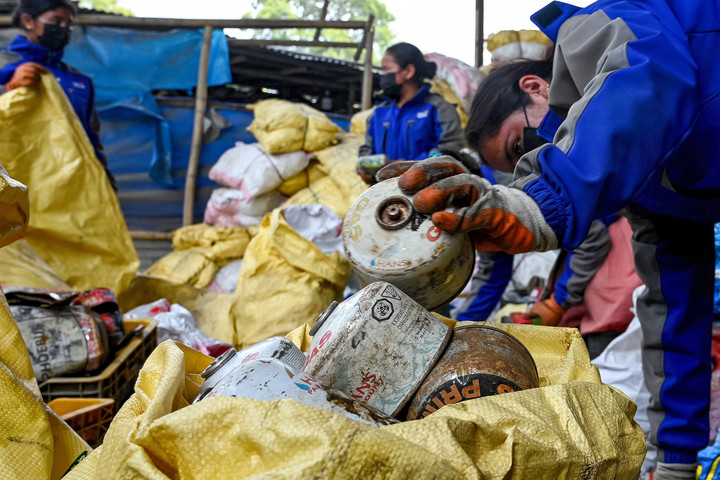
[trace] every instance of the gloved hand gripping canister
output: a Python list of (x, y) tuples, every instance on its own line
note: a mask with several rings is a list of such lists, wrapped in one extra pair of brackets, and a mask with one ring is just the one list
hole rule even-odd
[[(519, 189), (490, 184), (486, 179), (468, 173), (461, 164), (450, 157), (445, 156), (425, 160), (408, 165), (390, 165), (378, 172), (378, 181), (401, 173), (398, 184), (405, 193), (414, 194), (413, 203), (418, 212), (432, 214), (432, 221), (440, 229), (452, 232), (466, 232), (470, 234), (476, 249), (488, 251), (501, 250), (512, 254), (533, 251), (544, 251), (557, 248), (558, 242), (555, 234), (545, 220), (538, 206), (532, 198)], [(444, 210), (452, 206), (458, 208), (450, 212)]]

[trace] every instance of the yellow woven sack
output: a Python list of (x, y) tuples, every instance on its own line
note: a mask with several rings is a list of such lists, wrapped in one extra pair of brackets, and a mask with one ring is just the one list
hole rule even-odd
[(26, 239), (35, 252), (75, 290), (83, 290), (96, 287), (107, 287), (118, 293), (127, 286), (139, 267), (139, 262), (116, 197), (86, 135), (67, 98), (52, 75), (43, 75), (37, 88), (18, 88), (0, 96), (0, 143), (3, 153), (3, 164), (11, 176), (29, 187), (31, 211)]
[(145, 271), (146, 275), (157, 277), (176, 283), (190, 285), (201, 288), (208, 286), (212, 281), (219, 268), (217, 264), (210, 258), (198, 249), (190, 249), (186, 250), (178, 250), (170, 252), (158, 260)]
[(363, 141), (362, 136), (355, 134), (343, 134), (338, 145), (316, 152), (317, 159), (328, 173), (326, 177), (321, 178), (306, 188), (298, 192), (287, 200), (281, 207), (293, 205), (319, 203), (326, 206), (343, 218), (356, 198), (366, 190), (367, 186), (356, 173), (358, 150)]
[(21, 239), (12, 244), (0, 249), (0, 264), (3, 268), (0, 272), (0, 284), (5, 285), (21, 286), (37, 288), (54, 288), (62, 290), (71, 290), (70, 286), (48, 265), (36, 253), (25, 240)]
[(243, 348), (275, 335), (281, 335), (298, 326), (312, 321), (334, 300), (339, 300), (351, 273), (350, 265), (337, 251), (329, 256), (320, 251), (313, 243), (300, 236), (285, 220), (281, 209), (276, 209), (265, 217), (258, 235), (250, 242), (243, 260), (235, 293), (235, 302), (232, 313), (235, 323), (235, 346)]
[(464, 129), (468, 120), (468, 114), (464, 109), (460, 100), (447, 82), (434, 78), (430, 82), (431, 86), (430, 93), (435, 93), (443, 97), (447, 102), (456, 106), (456, 110), (460, 118), (462, 128)]
[[(4, 294), (0, 291), (0, 399), (0, 462), (3, 479), (27, 479), (50, 480), (59, 479), (75, 460), (91, 448), (43, 402), (25, 343), (8, 307)], [(0, 245), (4, 246), (22, 236), (27, 226), (28, 212), (28, 193), (25, 187), (8, 176), (4, 168), (0, 165)]]
[(198, 247), (204, 253), (222, 266), (235, 259), (242, 258), (246, 247), (250, 240), (251, 236), (248, 230), (242, 227), (219, 227), (202, 224), (196, 224), (182, 227), (174, 231), (172, 238), (174, 250), (184, 250)]
[[(637, 479), (646, 450), (642, 429), (632, 421), (636, 406), (619, 391), (601, 383), (596, 368), (591, 364), (582, 339), (575, 329), (521, 325), (499, 325), (525, 343), (537, 362), (542, 388), (476, 399), (443, 407), (425, 419), (379, 428), (372, 427), (338, 415), (290, 400), (262, 401), (229, 397), (213, 397), (188, 406), (198, 389), (198, 376), (211, 359), (169, 340), (160, 345), (145, 363), (134, 393), (114, 419), (102, 445), (66, 476), (69, 480), (124, 478), (177, 479), (234, 478), (273, 479), (284, 478), (353, 479), (541, 479)], [(308, 325), (303, 325), (287, 336), (305, 351), (309, 347)]]
[(316, 159), (312, 159), (308, 167), (304, 170), (284, 181), (277, 189), (285, 196), (289, 197), (312, 184), (321, 178), (327, 175), (327, 173), (324, 168)]
[(251, 132), (267, 153), (272, 154), (291, 152), (302, 150), (309, 151), (320, 150), (337, 142), (337, 136), (342, 130), (323, 113), (307, 105), (276, 99), (262, 100), (250, 107), (254, 112), (254, 119), (247, 130)]
[(367, 127), (367, 121), (370, 116), (374, 113), (376, 106), (371, 107), (371, 108), (358, 112), (351, 117), (350, 126), (349, 132), (364, 137), (366, 133)]
[(128, 311), (138, 306), (150, 303), (162, 298), (166, 298), (172, 303), (177, 303), (189, 310), (192, 314), (197, 327), (206, 335), (232, 345), (234, 337), (234, 322), (230, 314), (234, 299), (234, 294), (218, 292), (194, 287), (190, 285), (174, 283), (161, 278), (144, 275), (137, 275), (123, 294), (118, 297), (119, 305), (122, 311)]
[(185, 284), (201, 288), (207, 287), (212, 281), (219, 269), (231, 261), (242, 257), (250, 240), (250, 235), (247, 229), (240, 227), (217, 227), (201, 224), (182, 227), (173, 232), (173, 245), (174, 251), (167, 254), (158, 260), (146, 270), (145, 274), (167, 280), (174, 283)]

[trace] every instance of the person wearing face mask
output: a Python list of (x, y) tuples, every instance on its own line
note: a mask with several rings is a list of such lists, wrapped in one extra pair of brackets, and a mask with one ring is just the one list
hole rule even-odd
[(26, 31), (24, 35), (17, 35), (4, 51), (0, 53), (0, 93), (22, 87), (32, 87), (40, 82), (40, 75), (49, 73), (53, 75), (65, 93), (80, 121), (94, 149), (96, 156), (104, 168), (113, 189), (117, 190), (115, 179), (107, 167), (107, 161), (99, 136), (100, 124), (94, 101), (94, 88), (90, 78), (62, 62), (63, 50), (70, 40), (70, 30), (76, 11), (75, 6), (68, 0), (21, 0), (12, 17), (15, 26)]
[[(612, 339), (624, 331), (632, 319), (629, 309), (632, 302), (632, 291), (640, 284), (632, 268), (618, 269), (616, 259), (626, 260), (630, 254), (629, 225), (615, 214), (594, 222), (582, 244), (572, 251), (562, 251), (553, 267), (549, 282), (540, 299), (525, 316), (525, 321), (540, 321), (542, 325), (578, 324), (592, 359), (600, 354)], [(522, 61), (497, 68), (487, 77), (475, 101), (476, 106), (466, 128), (466, 134), (474, 145), (480, 145), (495, 169), (486, 163), (482, 168), (483, 175), (490, 183), (507, 186), (511, 181), (516, 159), (512, 155), (494, 156), (488, 146), (501, 142), (510, 142), (510, 149), (517, 156), (551, 142), (558, 125), (550, 116), (546, 122), (541, 122), (548, 110), (547, 98), (552, 72), (552, 59), (537, 61)], [(512, 279), (513, 267), (513, 256), (504, 252), (478, 252), (479, 267), (474, 277), (472, 293), (461, 307), (457, 319), (463, 321), (484, 321), (495, 308)], [(615, 285), (610, 289), (594, 277), (602, 267), (604, 272), (612, 268)], [(593, 311), (594, 303), (584, 304), (586, 291), (591, 298), (604, 297), (602, 312)], [(500, 140), (495, 136), (508, 131), (514, 132), (512, 137)], [(480, 142), (474, 141), (479, 137), (485, 138)], [(535, 98), (530, 92), (539, 93)]]
[[(648, 289), (637, 298), (637, 313), (643, 332), (643, 371), (651, 397), (648, 413), (651, 428), (649, 441), (658, 447), (655, 480), (696, 478), (697, 452), (708, 445), (711, 372), (712, 307), (714, 268), (713, 224), (720, 221), (720, 85), (715, 56), (720, 47), (718, 3), (701, 0), (599, 0), (584, 8), (554, 1), (531, 17), (533, 22), (556, 43), (552, 83), (546, 99), (551, 110), (543, 121), (560, 121), (552, 142), (527, 152), (519, 142), (521, 123), (510, 121), (494, 140), (484, 143), (481, 135), (472, 146), (484, 152), (485, 160), (516, 164), (513, 182), (507, 187), (494, 186), (465, 172), (458, 162), (431, 159), (411, 165), (399, 178), (400, 188), (414, 195), (414, 208), (432, 215), (433, 224), (444, 230), (469, 232), (477, 249), (512, 252), (578, 247), (595, 219), (621, 210), (632, 226), (635, 268)], [(544, 95), (545, 84), (527, 85), (534, 102)], [(445, 212), (450, 199), (460, 207), (456, 212)], [(527, 109), (530, 122), (538, 119)]]
[[(435, 74), (437, 67), (434, 63), (425, 61), (422, 54), (418, 48), (408, 43), (399, 43), (388, 48), (381, 59), (382, 71), (380, 83), (386, 101), (378, 106), (368, 120), (365, 142), (359, 149), (360, 163), (364, 157), (383, 153), (389, 162), (400, 160), (419, 160), (443, 152), (457, 157), (464, 144), (464, 136), (455, 106), (447, 102), (439, 95), (430, 93), (430, 85), (425, 83), (425, 79), (431, 79)], [(366, 183), (371, 184), (375, 182), (374, 176), (358, 169), (358, 173)]]

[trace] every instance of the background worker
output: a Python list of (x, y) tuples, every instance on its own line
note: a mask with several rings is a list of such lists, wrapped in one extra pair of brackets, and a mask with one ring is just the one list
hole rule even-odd
[(17, 27), (26, 31), (25, 36), (17, 35), (6, 49), (0, 52), (0, 84), (5, 86), (1, 93), (20, 87), (31, 87), (39, 83), (41, 75), (48, 72), (52, 73), (65, 93), (80, 121), (92, 145), (98, 159), (104, 168), (113, 189), (117, 190), (115, 179), (107, 167), (107, 161), (99, 136), (100, 124), (94, 101), (94, 88), (90, 78), (62, 62), (65, 45), (69, 44), (71, 33), (70, 29), (76, 12), (75, 7), (69, 0), (22, 0), (13, 14), (13, 23)]
[[(714, 3), (697, 0), (651, 0), (644, 2), (601, 0), (583, 9), (555, 1), (533, 16), (534, 22), (556, 43), (552, 87), (542, 82), (528, 83), (527, 125), (522, 111), (510, 115), (490, 141), (467, 133), (472, 147), (478, 148), (485, 161), (516, 165), (514, 182), (508, 187), (494, 186), (475, 176), (466, 174), (459, 163), (443, 158), (416, 163), (399, 178), (400, 187), (414, 195), (415, 209), (432, 214), (433, 223), (444, 230), (469, 232), (477, 249), (513, 252), (577, 247), (585, 237), (593, 220), (623, 209), (632, 226), (636, 271), (648, 289), (638, 300), (637, 312), (643, 331), (643, 363), (646, 383), (652, 398), (648, 412), (651, 428), (650, 441), (658, 447), (657, 480), (695, 477), (697, 452), (708, 443), (714, 253), (712, 224), (720, 220), (720, 89), (715, 60), (720, 41), (715, 32), (720, 24), (720, 14)], [(552, 143), (527, 152), (523, 142), (523, 128), (547, 123), (558, 117), (561, 123)], [(551, 112), (544, 116), (541, 99), (547, 92)], [(444, 211), (450, 199), (461, 208), (452, 213)], [(473, 105), (470, 118), (486, 105)]]
[[(408, 43), (399, 43), (388, 48), (381, 59), (382, 71), (380, 83), (386, 101), (378, 106), (368, 119), (365, 142), (359, 149), (359, 164), (362, 165), (363, 158), (375, 154), (384, 154), (390, 162), (398, 160), (418, 160), (428, 158), (434, 152), (442, 152), (457, 156), (465, 142), (460, 120), (455, 106), (449, 103), (439, 95), (430, 93), (430, 85), (425, 83), (425, 79), (430, 79), (434, 77), (437, 67), (435, 63), (425, 61), (422, 54), (418, 48)], [(367, 184), (375, 183), (374, 176), (365, 172), (359, 168), (358, 173)]]

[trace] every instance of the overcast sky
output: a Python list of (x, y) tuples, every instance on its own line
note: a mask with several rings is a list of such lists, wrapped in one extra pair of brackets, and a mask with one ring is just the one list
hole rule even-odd
[[(417, 45), (424, 53), (435, 52), (459, 59), (470, 65), (474, 65), (475, 20), (475, 0), (383, 0), (386, 6), (396, 19), (391, 25), (398, 41), (404, 41)], [(147, 17), (202, 18), (240, 18), (250, 10), (250, 0), (207, 0), (187, 2), (164, 0), (119, 0), (118, 4), (133, 11), (138, 16)], [(485, 11), (484, 28), (485, 36), (501, 30), (514, 30), (535, 28), (529, 19), (530, 15), (547, 4), (549, 0), (485, 0)], [(588, 5), (590, 1), (579, 1), (567, 0), (581, 7)], [(489, 58), (486, 53), (486, 64)]]

